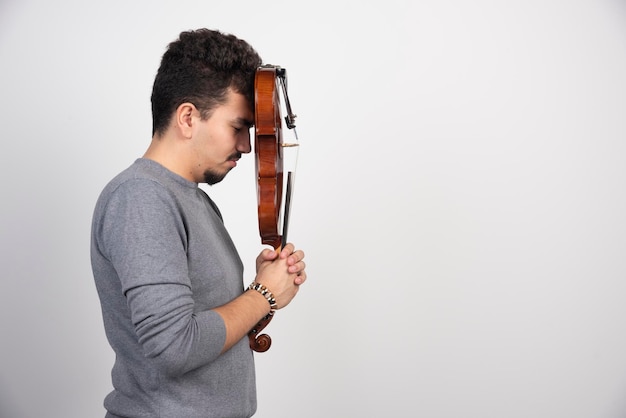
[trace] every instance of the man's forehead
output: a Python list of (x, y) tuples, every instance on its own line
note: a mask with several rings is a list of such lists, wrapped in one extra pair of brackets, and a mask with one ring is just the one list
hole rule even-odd
[(243, 94), (234, 91), (229, 89), (226, 102), (222, 106), (232, 114), (234, 118), (240, 119), (242, 121), (254, 123), (254, 111), (253, 106)]

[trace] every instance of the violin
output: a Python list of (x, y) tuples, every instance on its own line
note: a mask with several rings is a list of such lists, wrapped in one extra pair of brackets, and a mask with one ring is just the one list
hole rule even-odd
[[(294, 171), (288, 171), (284, 177), (284, 149), (298, 146), (297, 142), (283, 143), (283, 120), (281, 111), (283, 106), (287, 112), (284, 120), (287, 128), (295, 130), (295, 115), (292, 111), (287, 92), (287, 78), (285, 69), (274, 65), (263, 65), (257, 69), (255, 76), (255, 168), (257, 179), (257, 194), (259, 231), (262, 244), (270, 245), (278, 251), (287, 244), (288, 225), (294, 179)], [(273, 314), (269, 313), (248, 333), (250, 346), (255, 352), (266, 352), (271, 344), (271, 338), (266, 334), (258, 335), (271, 321)], [(280, 93), (282, 89), (285, 104), (281, 106)]]

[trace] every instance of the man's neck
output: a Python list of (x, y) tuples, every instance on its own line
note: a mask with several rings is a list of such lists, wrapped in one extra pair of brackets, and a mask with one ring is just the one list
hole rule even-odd
[(166, 133), (160, 136), (153, 136), (151, 143), (142, 157), (157, 162), (169, 170), (190, 181), (196, 182), (186, 163), (187, 161), (185, 143), (177, 138)]

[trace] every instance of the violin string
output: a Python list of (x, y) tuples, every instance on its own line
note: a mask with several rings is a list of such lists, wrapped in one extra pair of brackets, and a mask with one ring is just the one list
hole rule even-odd
[(281, 146), (286, 149), (297, 148), (289, 153), (292, 158), (290, 165), (290, 169), (287, 170), (286, 183), (286, 192), (284, 197), (283, 214), (282, 246), (286, 244), (287, 238), (289, 218), (294, 190), (295, 182), (295, 172), (298, 164), (299, 148), (298, 137), (295, 122), (296, 116), (292, 111), (288, 95), (286, 74), (283, 70), (279, 77), (279, 84), (282, 89), (284, 100), (282, 106), (286, 115), (284, 121), (289, 131), (293, 131), (295, 141), (287, 143), (283, 142)]

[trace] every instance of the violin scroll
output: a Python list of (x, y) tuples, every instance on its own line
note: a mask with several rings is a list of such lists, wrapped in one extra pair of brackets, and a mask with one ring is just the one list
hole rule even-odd
[(272, 315), (268, 315), (258, 322), (256, 326), (249, 332), (249, 343), (251, 349), (257, 352), (264, 352), (270, 349), (271, 343), (271, 337), (266, 334), (259, 334), (269, 323), (272, 319)]

